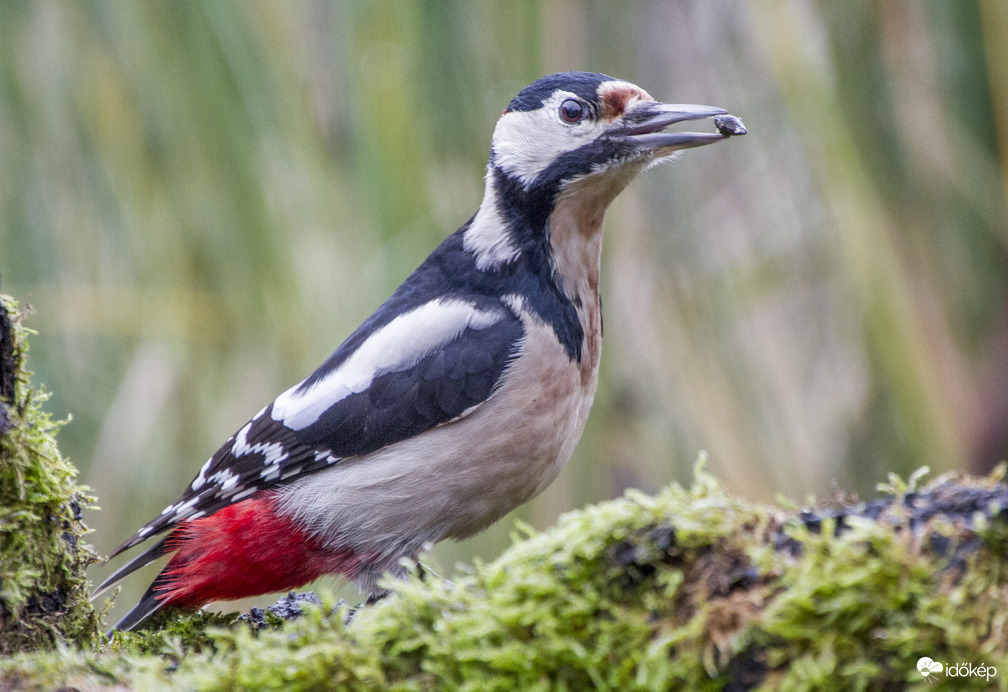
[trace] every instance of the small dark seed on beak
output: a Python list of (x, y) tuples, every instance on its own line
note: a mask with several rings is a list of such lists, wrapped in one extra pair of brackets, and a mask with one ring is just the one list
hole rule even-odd
[(740, 119), (732, 115), (725, 114), (714, 117), (714, 123), (719, 133), (726, 137), (737, 135), (743, 135), (748, 132)]

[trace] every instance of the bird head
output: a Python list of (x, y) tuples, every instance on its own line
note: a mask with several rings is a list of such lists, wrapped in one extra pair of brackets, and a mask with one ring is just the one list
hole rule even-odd
[[(741, 122), (722, 108), (699, 105), (661, 103), (635, 84), (597, 73), (565, 72), (543, 77), (521, 90), (501, 115), (493, 135), (483, 204), (465, 234), (466, 247), (475, 253), (479, 268), (495, 267), (513, 261), (526, 249), (540, 247), (549, 237), (549, 219), (564, 198), (575, 198), (578, 214), (589, 221), (584, 227), (598, 229), (607, 204), (645, 167), (674, 155), (679, 150), (706, 145), (746, 132)], [(714, 117), (717, 133), (665, 131), (672, 124)]]
[[(745, 133), (745, 128), (722, 108), (701, 105), (660, 103), (639, 86), (601, 74), (580, 72), (564, 72), (543, 77), (522, 90), (511, 102), (498, 121), (493, 137), (490, 165), (500, 175), (510, 178), (527, 190), (536, 189), (555, 193), (573, 182), (598, 176), (628, 180), (649, 164), (669, 157), (679, 150), (708, 144)], [(717, 117), (723, 118), (716, 133), (666, 131), (667, 127), (679, 122)]]

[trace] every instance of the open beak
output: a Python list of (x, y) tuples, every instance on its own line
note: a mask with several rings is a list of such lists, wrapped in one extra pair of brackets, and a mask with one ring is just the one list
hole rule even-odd
[[(659, 156), (666, 155), (678, 150), (707, 145), (733, 136), (744, 135), (747, 131), (741, 120), (720, 108), (702, 105), (682, 104), (668, 104), (646, 101), (627, 110), (614, 127), (607, 132), (607, 136), (632, 144), (637, 151)], [(717, 133), (683, 132), (664, 132), (665, 128), (676, 123), (713, 117)]]

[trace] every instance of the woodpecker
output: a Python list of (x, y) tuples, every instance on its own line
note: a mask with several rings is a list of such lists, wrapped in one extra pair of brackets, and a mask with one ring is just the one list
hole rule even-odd
[[(259, 411), (205, 462), (180, 497), (113, 551), (109, 559), (158, 535), (159, 540), (114, 572), (95, 592), (95, 597), (136, 570), (168, 554), (172, 556), (137, 604), (115, 627), (129, 631), (164, 606), (192, 607), (299, 587), (324, 574), (339, 575), (371, 595), (382, 573), (404, 577), (403, 558), (415, 559), (425, 544), (472, 536), (546, 488), (568, 460), (582, 433), (596, 389), (602, 334), (599, 282), (603, 216), (609, 203), (641, 170), (680, 151), (746, 133), (743, 123), (719, 107), (659, 103), (638, 86), (598, 73), (566, 72), (543, 77), (519, 92), (498, 120), (493, 135), (482, 203), (470, 220), (441, 243), (395, 292), (312, 373)], [(671, 124), (713, 117), (717, 133), (665, 131)]]

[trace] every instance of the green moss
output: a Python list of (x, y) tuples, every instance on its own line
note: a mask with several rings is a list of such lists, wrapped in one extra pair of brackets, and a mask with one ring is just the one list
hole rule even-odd
[(0, 655), (66, 642), (82, 646), (94, 640), (98, 619), (87, 601), (84, 568), (95, 559), (92, 550), (81, 540), (87, 529), (80, 520), (82, 510), (93, 502), (85, 489), (75, 484), (76, 469), (60, 456), (54, 439), (59, 426), (41, 407), (48, 395), (31, 387), (24, 361), (28, 348), (26, 337), (29, 331), (21, 325), (22, 314), (13, 300), (0, 294)]
[(730, 684), (742, 689), (888, 689), (929, 685), (916, 670), (916, 660), (925, 655), (940, 661), (982, 663), (1008, 672), (1008, 652), (1003, 613), (1008, 612), (1008, 580), (1001, 556), (1006, 534), (1004, 510), (1008, 489), (994, 480), (939, 479), (925, 488), (888, 500), (846, 508), (824, 507), (801, 514), (751, 505), (725, 493), (711, 477), (699, 470), (693, 488), (670, 487), (656, 497), (630, 492), (626, 497), (565, 515), (550, 532), (526, 534), (498, 559), (452, 581), (393, 583), (394, 596), (358, 613), (345, 625), (346, 610), (328, 603), (308, 608), (306, 617), (257, 632), (245, 626), (219, 627), (231, 620), (200, 615), (148, 633), (117, 635), (103, 654), (64, 650), (14, 659), (0, 665), (0, 680), (43, 688), (61, 683), (96, 689), (123, 684), (140, 689), (172, 687), (191, 689), (451, 689), (456, 690), (721, 689)]

